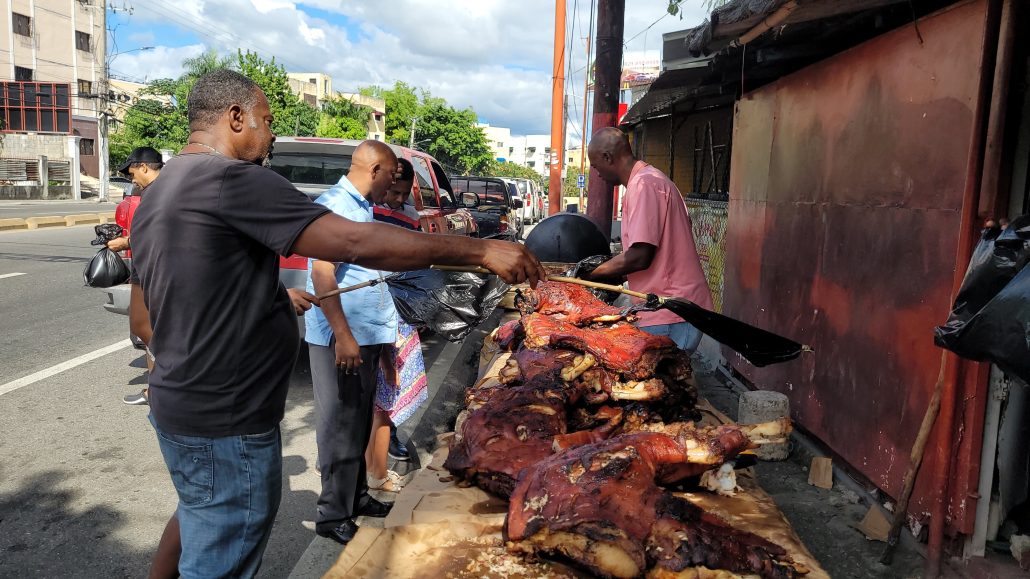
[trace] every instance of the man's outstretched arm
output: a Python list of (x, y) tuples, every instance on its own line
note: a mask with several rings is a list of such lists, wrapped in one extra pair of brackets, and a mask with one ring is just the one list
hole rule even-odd
[(291, 251), (304, 256), (328, 261), (352, 263), (387, 271), (406, 271), (425, 268), (431, 265), (478, 266), (487, 268), (508, 283), (515, 284), (529, 281), (533, 286), (547, 275), (536, 257), (521, 244), (497, 240), (484, 240), (460, 236), (420, 233), (389, 225), (376, 223), (359, 223), (331, 214), (326, 214), (312, 222), (298, 237)]

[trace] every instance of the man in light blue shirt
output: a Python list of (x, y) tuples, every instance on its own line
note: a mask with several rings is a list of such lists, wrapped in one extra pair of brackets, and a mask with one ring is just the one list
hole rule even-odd
[[(345, 545), (358, 530), (354, 520), (357, 516), (385, 517), (393, 503), (381, 503), (368, 494), (365, 453), (370, 438), (376, 389), (376, 375), (383, 346), (394, 344), (397, 336), (397, 314), (387, 283), (383, 283), (321, 300), (321, 308), (309, 310), (305, 315), (306, 331), (315, 397), (316, 435), (322, 490), (317, 504), (316, 533)], [(349, 173), (317, 200), (338, 215), (357, 222), (372, 222), (374, 205), (382, 202), (394, 181), (398, 168), (397, 158), (389, 146), (377, 141), (365, 141), (355, 149)], [(334, 289), (383, 278), (383, 272), (352, 264), (310, 260), (307, 290), (320, 296)]]

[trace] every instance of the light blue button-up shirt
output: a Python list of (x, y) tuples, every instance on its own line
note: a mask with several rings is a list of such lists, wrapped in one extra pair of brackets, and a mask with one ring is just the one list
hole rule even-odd
[[(397, 314), (391, 294), (385, 282), (374, 286), (361, 289), (339, 295), (351, 331), (359, 346), (395, 343), (397, 336)], [(336, 214), (356, 222), (373, 222), (372, 205), (363, 197), (345, 175), (339, 182), (315, 201), (329, 208)], [(328, 346), (333, 335), (332, 328), (320, 308), (314, 307), (305, 313), (306, 334), (305, 339), (310, 344)], [(352, 264), (342, 263), (336, 267), (336, 280), (339, 287), (346, 287), (385, 276), (383, 272)], [(311, 275), (313, 259), (308, 262), (307, 292), (315, 293)]]

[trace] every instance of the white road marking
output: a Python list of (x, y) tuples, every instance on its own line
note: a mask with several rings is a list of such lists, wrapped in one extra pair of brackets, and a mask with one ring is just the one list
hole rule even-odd
[(0, 279), (10, 278), (19, 276), (26, 275), (26, 273), (16, 273), (18, 272), (14, 273), (4, 274), (0, 275)]
[(120, 350), (131, 347), (132, 343), (128, 338), (119, 342), (69, 360), (13, 381), (0, 385), (0, 396), (71, 369)]

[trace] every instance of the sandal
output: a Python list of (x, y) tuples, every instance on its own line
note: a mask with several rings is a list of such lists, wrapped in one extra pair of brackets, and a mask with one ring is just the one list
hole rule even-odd
[(398, 493), (403, 487), (399, 475), (392, 471), (388, 471), (387, 476), (381, 479), (377, 479), (370, 475), (366, 478), (369, 490), (373, 490)]

